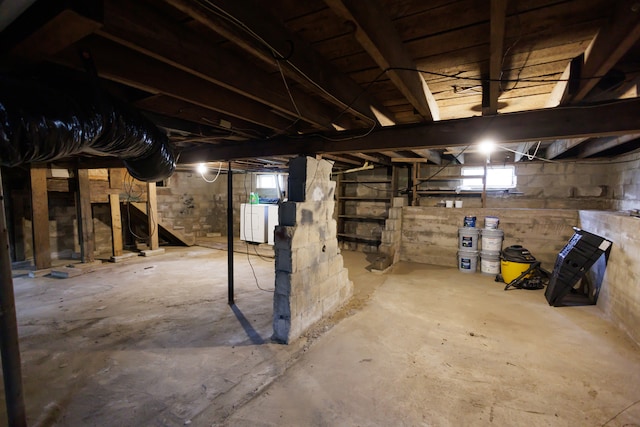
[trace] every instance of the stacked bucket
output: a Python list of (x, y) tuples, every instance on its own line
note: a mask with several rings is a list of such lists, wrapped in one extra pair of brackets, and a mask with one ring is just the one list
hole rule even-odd
[(481, 263), (481, 272), (485, 274), (494, 275), (500, 274), (500, 255), (501, 253), (504, 234), (503, 230), (498, 229), (499, 219), (493, 216), (487, 216), (485, 219), (485, 227), (482, 231), (482, 249), (480, 253)]
[[(478, 262), (478, 255), (480, 255), (480, 268), (482, 273), (490, 275), (496, 275), (500, 273), (500, 255), (504, 232), (498, 229), (499, 221), (497, 217), (489, 216), (485, 217), (485, 228), (481, 230), (475, 227), (476, 223), (476, 217), (472, 216), (466, 216), (464, 220), (464, 226), (459, 229), (459, 233), (458, 267), (461, 272), (470, 273), (476, 273)], [(482, 251), (479, 250), (480, 244), (480, 239)]]

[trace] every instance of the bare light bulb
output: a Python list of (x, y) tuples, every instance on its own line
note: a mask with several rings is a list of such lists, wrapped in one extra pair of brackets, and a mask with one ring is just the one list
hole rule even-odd
[(486, 139), (481, 141), (480, 142), (478, 146), (479, 151), (483, 153), (488, 155), (492, 153), (495, 150), (496, 146), (496, 142), (490, 139)]
[(207, 172), (207, 168), (205, 164), (203, 163), (199, 163), (196, 168), (197, 172), (201, 174), (202, 175), (206, 173)]

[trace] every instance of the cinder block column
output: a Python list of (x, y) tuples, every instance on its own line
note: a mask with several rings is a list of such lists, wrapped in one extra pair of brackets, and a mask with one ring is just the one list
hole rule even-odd
[(289, 170), (289, 201), (282, 204), (279, 209), (279, 224), (276, 228), (275, 234), (276, 272), (274, 302), (273, 339), (283, 343), (288, 343), (302, 335), (312, 324), (334, 312), (352, 296), (353, 284), (348, 277), (348, 271), (343, 265), (343, 260), (338, 248), (336, 223), (333, 218), (335, 183), (330, 178), (332, 167), (332, 162), (306, 157), (299, 157), (290, 161)]

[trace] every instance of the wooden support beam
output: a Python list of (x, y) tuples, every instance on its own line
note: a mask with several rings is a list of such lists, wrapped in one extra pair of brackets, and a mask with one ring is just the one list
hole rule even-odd
[[(112, 244), (112, 256), (121, 256), (123, 253), (123, 247), (122, 224), (121, 217), (120, 194), (109, 194), (109, 199), (111, 218)], [(123, 189), (124, 170), (112, 168), (113, 169), (109, 169), (109, 185), (111, 189)]]
[(491, 0), (490, 33), (490, 55), (489, 64), (488, 105), (483, 105), (483, 115), (495, 115), (498, 111), (498, 100), (500, 93), (500, 79), (502, 72), (504, 38), (506, 17), (507, 0)]
[(277, 137), (268, 142), (262, 141), (248, 141), (209, 147), (182, 153), (179, 159), (180, 163), (190, 163), (280, 155), (331, 153), (370, 152), (389, 150), (408, 150), (416, 148), (438, 148), (470, 145), (469, 141), (477, 140), (485, 135), (490, 135), (501, 143), (617, 135), (640, 133), (640, 116), (635, 112), (640, 110), (640, 99), (636, 98), (597, 105), (593, 105), (588, 108), (561, 107), (516, 113), (510, 113), (487, 117), (476, 117), (438, 122), (379, 129), (366, 136), (348, 139), (349, 132), (345, 132), (338, 136), (340, 140), (332, 141), (316, 136), (301, 138)]
[(384, 157), (380, 155), (377, 156), (369, 154), (363, 153), (350, 153), (352, 156), (368, 161), (384, 165), (388, 165), (387, 166), (391, 164), (388, 158)]
[(9, 247), (10, 245), (5, 214), (4, 193), (0, 174), (0, 351), (2, 362), (6, 415), (8, 426), (23, 427), (27, 426), (22, 377), (22, 371), (19, 344), (18, 326), (16, 316), (13, 280)]
[(588, 137), (580, 137), (578, 138), (574, 138), (560, 139), (555, 141), (549, 146), (547, 148), (545, 157), (548, 159), (553, 159), (557, 157), (571, 149), (588, 140)]
[(369, 0), (365, 2), (360, 0), (324, 0), (340, 17), (355, 24), (355, 37), (382, 70), (388, 70), (387, 75), (397, 88), (426, 121), (439, 120), (438, 106), (421, 73), (414, 71), (417, 67), (407, 50), (389, 17), (385, 12), (383, 5), (377, 0)]
[(62, 0), (49, 0), (36, 2), (3, 31), (3, 36), (0, 45), (0, 51), (4, 52), (9, 51), (14, 55), (34, 61), (42, 60), (59, 52), (97, 30), (102, 24), (102, 0), (88, 0), (80, 2), (73, 2)]
[(49, 234), (49, 216), (47, 186), (47, 166), (43, 164), (32, 164), (30, 170), (31, 199), (34, 262), (36, 271), (51, 267), (51, 252)]
[(248, 41), (245, 37), (232, 30), (217, 19), (213, 13), (199, 3), (188, 0), (165, 0), (165, 1), (205, 26), (213, 30), (250, 54), (272, 66), (274, 62), (273, 53), (286, 60), (281, 61), (283, 69), (288, 76), (317, 93), (328, 101), (341, 108), (349, 107), (349, 111), (363, 119), (372, 120), (384, 126), (395, 124), (394, 115), (364, 92), (361, 87), (349, 77), (343, 74), (334, 66), (327, 61), (299, 36), (290, 32), (257, 1), (218, 0), (214, 3), (207, 3), (221, 13), (227, 14), (241, 22), (270, 46), (272, 51), (252, 40)]
[[(293, 105), (280, 76), (270, 74), (214, 43), (209, 42), (193, 31), (165, 17), (157, 11), (141, 2), (134, 2), (122, 0), (105, 0), (105, 10), (104, 25), (98, 32), (102, 36), (175, 67), (292, 116), (297, 118), (299, 110), (302, 119), (315, 126), (327, 130), (333, 130), (331, 121), (338, 114), (296, 88), (290, 88), (292, 96), (297, 105)], [(340, 125), (346, 128), (352, 127), (344, 120), (340, 120)]]
[(78, 213), (77, 217), (78, 229), (80, 239), (81, 259), (83, 263), (89, 263), (95, 261), (95, 257), (94, 253), (95, 249), (95, 241), (91, 201), (89, 171), (88, 169), (76, 169), (76, 174), (78, 187), (77, 196), (77, 207)]
[(600, 80), (636, 43), (640, 38), (640, 6), (637, 0), (623, 0), (615, 3), (615, 9), (612, 16), (605, 26), (598, 32), (585, 52), (585, 58), (581, 70), (578, 91), (566, 101), (573, 102), (578, 102), (584, 99)]
[[(261, 104), (197, 77), (152, 58), (145, 56), (111, 41), (93, 36), (84, 40), (82, 44), (92, 52), (99, 76), (153, 93), (162, 93), (212, 110), (221, 112), (275, 130), (284, 129), (291, 125), (292, 121), (271, 113), (269, 109)], [(64, 65), (81, 69), (82, 65), (75, 49), (66, 51), (54, 59)]]
[(148, 245), (150, 250), (155, 250), (159, 248), (159, 240), (158, 236), (159, 222), (157, 204), (156, 182), (147, 182), (147, 194), (148, 192), (147, 200), (148, 226), (149, 240)]
[(580, 158), (586, 158), (600, 153), (626, 143), (640, 138), (640, 134), (632, 134), (615, 137), (609, 137), (597, 138), (589, 140), (580, 145), (577, 157)]
[(338, 156), (330, 154), (324, 154), (323, 153), (322, 158), (328, 159), (333, 161), (346, 164), (357, 165), (361, 165), (362, 163), (361, 161), (353, 160), (349, 158), (342, 156)]
[(438, 165), (440, 165), (442, 161), (440, 153), (438, 151), (431, 149), (413, 149), (411, 151), (421, 156)]

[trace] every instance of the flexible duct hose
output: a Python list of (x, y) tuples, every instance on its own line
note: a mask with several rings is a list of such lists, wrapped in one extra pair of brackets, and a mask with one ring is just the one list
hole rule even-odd
[(0, 76), (0, 166), (14, 166), (31, 162), (47, 162), (83, 153), (115, 156), (123, 160), (126, 168), (134, 178), (144, 181), (158, 181), (169, 177), (176, 168), (174, 150), (167, 136), (150, 121), (136, 111), (116, 101), (103, 92), (99, 93), (90, 86), (69, 85), (57, 88), (36, 82)]

